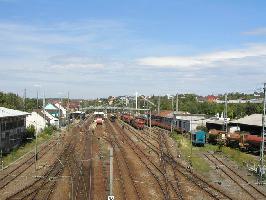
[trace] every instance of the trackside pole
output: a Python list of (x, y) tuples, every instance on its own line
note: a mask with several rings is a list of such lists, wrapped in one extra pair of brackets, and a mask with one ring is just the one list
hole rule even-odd
[(110, 188), (110, 196), (113, 196), (113, 149), (114, 148), (110, 147), (110, 186), (109, 184)]

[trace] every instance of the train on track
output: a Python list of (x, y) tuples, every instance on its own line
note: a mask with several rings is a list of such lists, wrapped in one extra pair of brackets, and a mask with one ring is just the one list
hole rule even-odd
[(143, 129), (145, 124), (146, 125), (149, 126), (151, 121), (151, 125), (152, 127), (154, 126), (171, 131), (182, 132), (184, 133), (187, 132), (178, 120), (172, 119), (174, 118), (163, 117), (156, 115), (151, 115), (151, 120), (149, 118), (150, 117), (145, 115), (137, 116), (136, 117), (127, 113), (125, 113), (120, 116), (120, 118), (121, 120), (131, 125), (137, 129)]
[(143, 130), (145, 125), (146, 121), (144, 118), (140, 117), (135, 117), (129, 114), (122, 114), (120, 118), (123, 121), (129, 124), (135, 128), (141, 130)]
[(102, 125), (104, 121), (105, 117), (106, 119), (106, 114), (103, 112), (94, 112), (93, 116), (94, 118), (94, 123), (95, 121), (97, 125)]
[(225, 145), (233, 148), (237, 148), (243, 151), (245, 151), (253, 153), (258, 154), (260, 150), (260, 145), (262, 141), (262, 137), (261, 137), (257, 135), (252, 135), (251, 133), (247, 132), (241, 132), (227, 133), (224, 131), (217, 130), (213, 129), (211, 129), (208, 134), (208, 142), (212, 144), (216, 144)]
[(110, 116), (110, 120), (111, 122), (115, 122), (117, 117), (115, 116), (117, 115), (111, 114)]
[[(262, 137), (257, 135), (253, 135), (247, 132), (243, 133), (238, 132), (232, 133), (228, 133), (218, 130), (212, 129), (207, 133), (199, 133), (198, 131), (192, 134), (192, 143), (196, 146), (204, 146), (205, 143), (216, 144), (227, 146), (240, 149), (240, 150), (256, 154), (260, 151), (260, 145), (262, 141)], [(149, 119), (149, 115), (144, 115), (135, 117), (127, 113), (121, 115), (121, 120), (129, 124), (137, 129), (143, 129), (145, 125), (149, 126), (151, 120), (151, 126), (159, 127), (166, 130), (173, 131), (180, 133), (184, 133), (189, 132), (186, 127), (181, 124), (180, 121), (172, 118), (155, 115), (151, 115), (151, 119)]]

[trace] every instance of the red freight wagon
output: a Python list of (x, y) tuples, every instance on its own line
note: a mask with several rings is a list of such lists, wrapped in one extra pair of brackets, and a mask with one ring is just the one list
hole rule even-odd
[(133, 116), (132, 116), (128, 114), (123, 114), (121, 117), (122, 120), (127, 123), (130, 124), (132, 119), (133, 119)]
[(145, 121), (143, 119), (135, 118), (137, 119), (133, 119), (131, 122), (132, 126), (137, 129), (141, 129), (140, 130), (144, 129)]

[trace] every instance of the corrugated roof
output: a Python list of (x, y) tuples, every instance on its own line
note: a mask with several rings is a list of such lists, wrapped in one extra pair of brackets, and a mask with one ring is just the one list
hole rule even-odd
[(173, 111), (169, 110), (163, 110), (161, 111), (160, 111), (159, 115), (157, 114), (155, 115), (162, 117), (170, 117), (168, 118), (173, 117)]
[(29, 113), (17, 110), (5, 108), (6, 107), (0, 107), (0, 118), (9, 117), (21, 116), (25, 115), (29, 115)]
[(205, 123), (219, 124), (217, 125), (224, 125), (224, 120), (220, 120), (216, 119), (218, 120), (209, 120)]
[(242, 124), (254, 126), (262, 126), (262, 114), (253, 114), (248, 116), (247, 116), (243, 118), (239, 118), (241, 119), (231, 121), (230, 123)]

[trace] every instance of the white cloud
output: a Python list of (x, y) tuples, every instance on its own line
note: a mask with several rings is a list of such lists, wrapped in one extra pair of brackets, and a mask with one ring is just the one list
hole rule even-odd
[[(245, 47), (247, 48), (238, 49), (223, 51), (219, 51), (203, 54), (191, 56), (184, 56), (158, 57), (154, 56), (141, 58), (137, 60), (137, 63), (141, 65), (145, 66), (164, 67), (162, 68), (168, 67), (182, 69), (182, 68), (189, 69), (200, 69), (204, 68), (217, 67), (219, 63), (224, 62), (236, 61), (240, 61), (247, 58), (259, 57), (266, 56), (266, 44), (252, 44)], [(241, 65), (241, 62), (237, 63)]]
[(74, 69), (72, 70), (81, 69), (101, 69), (105, 67), (104, 63), (100, 63), (104, 61), (95, 58), (84, 56), (63, 55), (60, 56), (55, 56), (50, 58), (49, 61), (50, 64), (48, 65), (53, 69)]
[(249, 35), (266, 35), (266, 27), (261, 27), (263, 28), (259, 28), (249, 31), (245, 32), (242, 34)]

